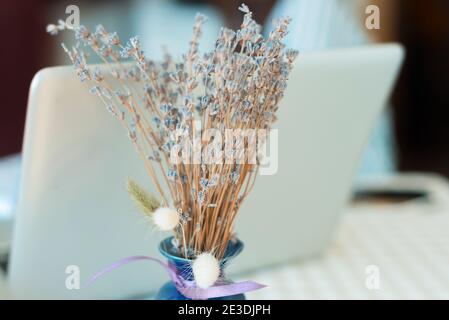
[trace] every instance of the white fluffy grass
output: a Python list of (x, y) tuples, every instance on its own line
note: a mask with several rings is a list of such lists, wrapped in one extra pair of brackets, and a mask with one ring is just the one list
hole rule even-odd
[(192, 270), (196, 284), (199, 288), (206, 289), (213, 285), (218, 279), (220, 273), (219, 262), (211, 253), (200, 253), (194, 261), (192, 265)]
[(170, 231), (174, 229), (179, 223), (180, 222), (180, 218), (178, 213), (175, 209), (167, 207), (159, 207), (161, 208), (156, 209), (154, 213), (153, 214), (153, 221), (157, 228), (162, 231)]

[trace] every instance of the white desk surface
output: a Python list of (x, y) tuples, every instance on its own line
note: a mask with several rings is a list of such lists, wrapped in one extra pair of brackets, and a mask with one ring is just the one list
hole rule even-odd
[[(322, 257), (302, 262), (292, 263), (247, 275), (243, 278), (257, 281), (268, 285), (268, 287), (247, 295), (249, 299), (449, 299), (449, 207), (419, 205), (415, 204), (399, 205), (385, 207), (379, 206), (362, 206), (351, 208), (342, 219), (332, 245)], [(378, 268), (378, 289), (372, 277)]]

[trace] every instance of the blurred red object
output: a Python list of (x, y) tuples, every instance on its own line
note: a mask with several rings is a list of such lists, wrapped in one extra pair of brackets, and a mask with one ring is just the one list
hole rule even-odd
[(27, 0), (16, 1), (2, 0), (0, 6), (0, 25), (3, 43), (0, 52), (0, 66), (1, 70), (0, 87), (0, 157), (21, 151), (29, 86), (33, 76), (38, 70), (48, 64), (49, 59), (49, 40), (45, 32), (46, 23), (45, 19), (48, 6), (47, 1)]

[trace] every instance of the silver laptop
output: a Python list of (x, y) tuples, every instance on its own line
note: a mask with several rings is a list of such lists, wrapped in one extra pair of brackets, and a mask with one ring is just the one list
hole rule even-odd
[[(89, 287), (83, 286), (89, 277), (100, 269), (121, 258), (132, 255), (147, 255), (158, 257), (157, 244), (167, 235), (154, 231), (134, 206), (125, 189), (125, 181), (130, 176), (144, 185), (148, 180), (142, 164), (119, 124), (110, 116), (96, 97), (88, 93), (88, 85), (79, 81), (71, 67), (56, 67), (42, 70), (35, 77), (31, 86), (23, 154), (23, 170), (18, 210), (15, 224), (9, 272), (9, 287), (12, 298), (125, 298), (152, 293), (168, 278), (158, 265), (144, 263), (125, 266), (105, 276)], [(245, 249), (232, 265), (232, 272), (241, 272), (274, 265), (289, 260), (319, 255), (329, 243), (339, 215), (347, 202), (365, 144), (394, 84), (403, 56), (403, 49), (397, 45), (381, 45), (301, 55), (292, 72), (285, 97), (280, 108), (277, 125), (279, 142), (277, 174), (260, 176), (252, 193), (242, 208), (236, 225), (239, 238), (245, 243)], [(79, 267), (80, 289), (67, 289), (66, 281), (73, 271), (69, 266)]]

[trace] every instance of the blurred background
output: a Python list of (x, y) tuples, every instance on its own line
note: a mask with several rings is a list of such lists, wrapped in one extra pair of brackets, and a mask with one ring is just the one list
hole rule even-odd
[[(287, 44), (303, 53), (336, 48), (395, 41), (403, 44), (407, 51), (406, 61), (388, 108), (379, 121), (365, 152), (359, 175), (382, 175), (394, 172), (409, 171), (436, 173), (449, 177), (449, 127), (447, 123), (449, 114), (449, 22), (449, 2), (445, 0), (414, 1), (410, 0), (246, 0), (258, 22), (268, 31), (274, 17), (285, 15), (292, 17), (291, 31), (286, 40)], [(73, 44), (73, 34), (69, 32), (52, 37), (45, 32), (47, 24), (68, 18), (67, 5), (77, 5), (80, 11), (80, 22), (90, 28), (100, 23), (109, 30), (116, 30), (123, 40), (135, 35), (140, 35), (146, 57), (157, 59), (163, 54), (162, 46), (166, 46), (174, 56), (180, 56), (186, 49), (189, 39), (195, 14), (200, 11), (209, 17), (199, 50), (211, 49), (221, 26), (238, 28), (243, 14), (237, 10), (242, 0), (122, 0), (72, 1), (26, 0), (21, 1), (3, 0), (0, 5), (0, 25), (4, 31), (2, 49), (0, 53), (0, 66), (3, 73), (0, 83), (0, 216), (12, 215), (19, 181), (22, 143), (30, 82), (37, 71), (44, 67), (69, 64), (68, 60), (59, 43)], [(368, 30), (365, 24), (368, 15), (365, 9), (370, 5), (377, 5), (380, 13), (380, 29)]]
[[(301, 38), (300, 32), (305, 29), (310, 35), (314, 33), (310, 20), (315, 19), (318, 25), (325, 25), (329, 19), (315, 14), (328, 10), (326, 3), (334, 3), (336, 15), (341, 11), (338, 6), (350, 7), (347, 11), (354, 17), (357, 28), (368, 36), (368, 41), (382, 42), (391, 41), (401, 42), (407, 49), (406, 63), (394, 93), (391, 114), (391, 137), (397, 170), (437, 172), (449, 177), (449, 127), (447, 123), (449, 114), (449, 58), (449, 2), (445, 0), (412, 1), (408, 0), (341, 0), (309, 1), (315, 8), (295, 7), (292, 2), (302, 3), (306, 1), (246, 0), (247, 4), (252, 8), (257, 21), (267, 26), (273, 12), (288, 14), (308, 27), (292, 31), (299, 37), (291, 43), (301, 42), (306, 48), (297, 45), (303, 51), (343, 45), (356, 45), (358, 41), (328, 41), (323, 45), (322, 38), (328, 36), (325, 28), (316, 33), (313, 39)], [(3, 44), (0, 53), (0, 64), (2, 72), (0, 96), (0, 158), (19, 153), (21, 149), (29, 85), (34, 74), (43, 67), (69, 63), (59, 46), (64, 36), (51, 37), (44, 31), (47, 24), (66, 17), (65, 9), (70, 3), (79, 6), (81, 23), (91, 27), (100, 22), (108, 29), (115, 30), (124, 38), (137, 34), (141, 35), (147, 55), (158, 58), (163, 43), (173, 52), (182, 52), (184, 47), (174, 40), (186, 37), (191, 33), (191, 22), (195, 13), (200, 10), (211, 18), (205, 37), (213, 39), (222, 23), (230, 27), (238, 27), (242, 15), (236, 9), (241, 2), (236, 0), (168, 0), (72, 1), (28, 0), (21, 1), (3, 0), (0, 5), (0, 23), (3, 31)], [(381, 9), (381, 30), (368, 30), (364, 27), (365, 9), (368, 4), (375, 4)], [(314, 13), (304, 15), (304, 11)]]

